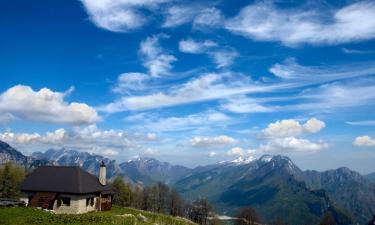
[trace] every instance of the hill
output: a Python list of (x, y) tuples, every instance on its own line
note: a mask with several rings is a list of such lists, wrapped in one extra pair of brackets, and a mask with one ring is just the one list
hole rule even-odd
[(27, 168), (33, 168), (38, 166), (43, 165), (49, 164), (48, 160), (42, 159), (39, 160), (32, 157), (26, 156), (25, 156), (20, 152), (15, 149), (8, 144), (4, 142), (0, 141), (0, 165), (9, 162), (26, 167)]
[[(246, 160), (220, 163), (194, 169), (190, 176), (185, 177), (175, 184), (176, 189), (188, 199), (193, 199), (197, 197), (207, 197), (216, 207), (219, 212), (232, 216), (239, 207), (250, 205), (256, 208), (263, 217), (270, 221), (279, 217), (285, 219), (290, 224), (299, 224), (307, 220), (311, 223), (318, 223), (320, 217), (327, 212), (331, 212), (341, 224), (347, 224), (351, 222), (366, 223), (372, 216), (370, 211), (374, 209), (373, 201), (375, 186), (371, 184), (359, 174), (353, 171), (342, 169), (323, 172), (301, 171), (288, 157), (280, 156), (270, 156), (266, 155), (257, 160)], [(367, 195), (367, 200), (363, 197)]]
[(375, 172), (371, 173), (364, 176), (370, 181), (374, 183), (375, 183)]
[(74, 225), (87, 225), (91, 224), (102, 225), (118, 224), (125, 225), (152, 225), (156, 224), (163, 225), (194, 225), (195, 223), (182, 218), (173, 217), (160, 214), (143, 211), (130, 208), (113, 207), (112, 211), (100, 212), (95, 212), (78, 215), (55, 214), (37, 209), (24, 207), (18, 207), (10, 208), (0, 207), (0, 224), (5, 225), (48, 225), (52, 224), (57, 225), (67, 225), (65, 224)]
[(255, 206), (264, 218), (284, 217), (289, 214), (291, 224), (296, 224), (298, 220), (308, 217), (315, 221), (326, 212), (332, 212), (339, 219), (345, 220), (352, 218), (355, 223), (367, 223), (375, 209), (375, 183), (370, 182), (369, 178), (347, 168), (340, 168), (321, 172), (315, 171), (301, 171), (288, 157), (280, 156), (270, 156), (266, 155), (258, 159), (245, 158), (198, 167), (192, 169), (159, 161), (155, 159), (142, 157), (127, 161), (119, 164), (115, 161), (99, 155), (65, 149), (51, 149), (43, 153), (34, 153), (32, 157), (28, 157), (3, 142), (0, 146), (0, 161), (12, 161), (20, 165), (31, 166), (42, 162), (57, 165), (77, 165), (92, 173), (97, 174), (99, 164), (103, 159), (107, 164), (109, 178), (116, 176), (120, 176), (133, 183), (140, 183), (146, 186), (160, 181), (174, 186), (186, 198), (191, 200), (200, 197), (208, 198), (219, 213), (233, 215), (239, 207), (250, 205)]
[(324, 189), (337, 206), (348, 209), (356, 220), (357, 222), (366, 223), (375, 211), (375, 184), (372, 183), (363, 176), (357, 172), (353, 171), (345, 167), (321, 172), (313, 171), (305, 171), (302, 180), (313, 189)]

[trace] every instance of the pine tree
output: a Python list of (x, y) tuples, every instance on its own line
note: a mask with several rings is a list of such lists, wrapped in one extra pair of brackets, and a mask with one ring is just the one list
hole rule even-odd
[(22, 181), (25, 177), (25, 171), (22, 167), (15, 166), (10, 163), (6, 163), (2, 169), (0, 169), (0, 198), (13, 199), (17, 199), (20, 197), (20, 193), (19, 186)]

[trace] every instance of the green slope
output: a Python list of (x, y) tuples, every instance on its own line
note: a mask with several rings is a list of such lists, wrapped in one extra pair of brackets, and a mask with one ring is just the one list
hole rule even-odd
[(327, 212), (331, 212), (335, 217), (339, 224), (351, 224), (351, 219), (346, 213), (335, 207), (332, 201), (327, 195), (325, 191), (309, 189), (305, 183), (294, 178), (302, 172), (288, 158), (277, 156), (270, 161), (264, 160), (259, 160), (252, 163), (239, 165), (233, 164), (227, 164), (214, 166), (195, 173), (181, 180), (175, 184), (177, 190), (183, 194), (186, 198), (193, 199), (197, 197), (207, 197), (214, 204), (217, 211), (222, 214), (235, 215), (238, 209), (242, 207), (249, 206), (255, 207), (266, 222), (270, 222), (276, 219), (281, 218), (288, 222), (288, 224), (317, 224), (322, 216)]
[(8, 208), (0, 207), (0, 224), (5, 225), (51, 225), (49, 224), (58, 225), (87, 225), (91, 224), (100, 225), (108, 225), (112, 224), (119, 225), (152, 225), (156, 224), (163, 225), (195, 225), (191, 222), (182, 218), (178, 218), (160, 214), (154, 213), (128, 208), (113, 207), (112, 211), (102, 212), (95, 212), (78, 215), (69, 215), (55, 214), (34, 208), (16, 207)]

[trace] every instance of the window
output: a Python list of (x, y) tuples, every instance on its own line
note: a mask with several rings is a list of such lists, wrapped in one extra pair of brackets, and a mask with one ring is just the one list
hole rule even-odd
[(62, 198), (58, 198), (57, 201), (57, 207), (64, 206), (70, 206), (70, 198), (66, 197), (60, 197)]
[(87, 198), (86, 201), (86, 206), (87, 208), (90, 204), (91, 207), (94, 206), (94, 198)]
[(62, 204), (68, 206), (70, 206), (70, 198), (68, 198), (64, 197), (66, 198), (62, 198)]

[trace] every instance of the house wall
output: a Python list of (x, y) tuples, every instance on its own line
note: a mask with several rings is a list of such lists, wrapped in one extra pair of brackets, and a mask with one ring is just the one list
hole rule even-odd
[[(95, 206), (96, 204), (96, 200), (95, 195), (74, 195), (60, 194), (59, 197), (65, 197), (70, 198), (70, 206), (62, 205), (58, 207), (57, 203), (58, 201), (59, 200), (55, 200), (53, 207), (53, 211), (56, 213), (61, 214), (79, 214), (88, 212), (96, 210)], [(94, 198), (94, 203), (92, 207), (89, 203), (88, 207), (86, 204), (86, 199), (88, 198)]]

